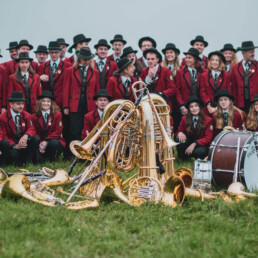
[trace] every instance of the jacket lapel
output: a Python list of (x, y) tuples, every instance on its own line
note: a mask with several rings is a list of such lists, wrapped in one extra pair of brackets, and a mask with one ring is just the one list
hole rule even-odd
[(251, 66), (249, 78), (250, 78), (256, 73), (257, 67), (257, 61), (253, 61)]
[(242, 60), (241, 60), (238, 65), (238, 68), (237, 69), (241, 77), (244, 78), (244, 72), (242, 62)]
[(190, 75), (189, 71), (186, 65), (184, 69), (183, 77), (188, 87), (191, 88)]
[(57, 81), (59, 79), (63, 72), (63, 65), (64, 63), (61, 59), (60, 62), (56, 72), (54, 81)]
[(8, 126), (10, 129), (13, 135), (16, 135), (16, 127), (12, 117), (11, 112), (12, 111), (8, 110), (7, 115), (8, 122)]

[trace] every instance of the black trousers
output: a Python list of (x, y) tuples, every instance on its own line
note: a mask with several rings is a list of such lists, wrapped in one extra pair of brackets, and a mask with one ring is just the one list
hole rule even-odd
[(66, 143), (66, 145), (64, 149), (64, 159), (66, 159), (72, 156), (72, 152), (71, 154), (69, 147), (69, 144), (71, 140), (70, 139), (70, 126), (69, 115), (64, 115), (64, 113), (62, 113), (62, 117), (63, 127), (62, 134), (64, 139)]
[(182, 115), (180, 111), (176, 111), (176, 110), (172, 112), (173, 124), (174, 133), (176, 132), (178, 128), (182, 118)]
[[(205, 146), (196, 146), (193, 151), (191, 156), (189, 156), (186, 154), (185, 153), (186, 149), (193, 143), (194, 143), (194, 140), (187, 139), (184, 143), (179, 143), (181, 144), (177, 145), (177, 150), (179, 159), (184, 160), (186, 160), (190, 158), (190, 157), (194, 157), (196, 159), (203, 159), (206, 157), (207, 157), (209, 149)], [(179, 140), (177, 136), (175, 140), (177, 142), (179, 142)]]
[(8, 163), (9, 143), (7, 140), (2, 140), (0, 143), (0, 149), (1, 153), (0, 158), (0, 165), (4, 165)]

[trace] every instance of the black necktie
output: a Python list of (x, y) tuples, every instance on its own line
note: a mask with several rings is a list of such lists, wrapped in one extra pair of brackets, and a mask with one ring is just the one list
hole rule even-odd
[(26, 85), (27, 80), (27, 76), (25, 75), (23, 75), (23, 80)]
[(247, 72), (248, 72), (250, 68), (250, 63), (248, 62), (245, 63), (246, 71)]
[(198, 119), (196, 118), (193, 119), (194, 128), (196, 128), (198, 121)]
[(15, 121), (16, 127), (19, 127), (20, 121), (20, 116), (18, 115), (15, 116)]
[(195, 70), (192, 70), (192, 78), (195, 79)]
[(54, 74), (55, 73), (57, 68), (57, 64), (54, 62), (52, 66), (52, 70)]
[(85, 66), (81, 66), (81, 71), (84, 78), (86, 75), (86, 67)]
[(49, 113), (45, 113), (44, 117), (44, 121), (46, 125), (47, 124), (49, 115), (47, 114)]
[(116, 60), (117, 64), (120, 60), (120, 58), (117, 58)]
[(100, 72), (101, 71), (103, 70), (104, 62), (102, 61), (101, 60), (98, 64)]
[(227, 126), (228, 122), (228, 114), (229, 113), (225, 112), (223, 114), (224, 121), (224, 125)]
[(127, 79), (124, 84), (125, 95), (127, 99), (128, 97), (129, 99), (129, 93), (130, 81), (131, 80)]

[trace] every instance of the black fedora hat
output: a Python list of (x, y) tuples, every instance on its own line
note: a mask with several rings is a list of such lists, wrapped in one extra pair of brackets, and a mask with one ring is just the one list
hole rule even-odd
[(200, 61), (202, 60), (200, 56), (199, 55), (199, 51), (198, 50), (194, 48), (190, 48), (188, 51), (189, 52), (184, 52), (184, 55), (188, 55), (187, 54), (191, 55), (196, 58)]
[(167, 43), (165, 48), (162, 50), (163, 54), (167, 53), (166, 52), (166, 50), (174, 50), (179, 56), (180, 52), (180, 51), (177, 47), (176, 49), (176, 45), (172, 43)]
[(34, 47), (30, 44), (29, 44), (28, 40), (21, 40), (17, 46), (16, 45), (16, 49), (20, 48), (22, 46), (29, 46), (30, 50), (34, 49), (32, 48)]
[(241, 47), (237, 48), (237, 51), (245, 51), (252, 50), (256, 48), (258, 48), (258, 46), (254, 46), (254, 45), (253, 41), (244, 41), (246, 42), (242, 42)]
[(235, 49), (234, 49), (233, 45), (229, 43), (225, 43), (227, 44), (224, 44), (223, 48), (219, 51), (223, 52), (229, 50), (235, 52), (236, 54), (237, 50)]
[(18, 44), (18, 42), (16, 41), (11, 42), (9, 44), (9, 48), (5, 49), (7, 50), (16, 49)]
[(226, 60), (223, 54), (219, 51), (214, 51), (210, 53), (209, 52), (208, 59), (211, 59), (212, 56), (215, 55), (219, 56), (224, 64), (226, 63)]
[(234, 100), (234, 98), (227, 89), (222, 89), (217, 93), (218, 94), (214, 96), (214, 99), (217, 103), (219, 99), (221, 97), (227, 97), (231, 99), (233, 102)]
[(26, 52), (21, 52), (18, 57), (17, 59), (18, 63), (20, 60), (28, 60), (32, 61), (34, 59), (28, 56), (30, 55)]
[(41, 92), (43, 93), (39, 96), (38, 95), (38, 99), (47, 98), (51, 98), (49, 99), (54, 100), (53, 96), (51, 92), (51, 91), (46, 90)]
[(205, 47), (209, 46), (208, 45), (208, 42), (204, 40), (204, 37), (200, 35), (199, 35), (197, 36), (196, 37), (196, 38), (190, 41), (190, 43), (192, 46), (196, 43), (194, 42), (203, 42)]
[(198, 96), (194, 95), (193, 95), (189, 97), (185, 106), (186, 106), (187, 109), (189, 109), (189, 105), (194, 102), (200, 103), (199, 104), (203, 107), (204, 106), (203, 102)]
[(59, 38), (55, 41), (57, 41), (59, 45), (66, 45), (66, 47), (70, 46), (68, 45), (70, 44), (66, 43), (64, 38)]
[(48, 50), (61, 50), (62, 49), (58, 43), (57, 41), (50, 41), (48, 46)]
[(40, 45), (38, 46), (36, 51), (33, 52), (35, 53), (44, 53), (48, 54), (48, 52), (47, 47), (43, 45)]
[(109, 46), (107, 40), (103, 39), (100, 39), (96, 45), (94, 45), (95, 50), (96, 49), (101, 46), (104, 46), (108, 48), (109, 50), (111, 48), (110, 44)]
[(148, 36), (144, 36), (146, 37), (142, 37), (138, 42), (138, 45), (140, 49), (143, 41), (148, 41), (152, 42), (153, 48), (156, 48), (157, 45), (155, 40), (152, 38)]
[(88, 47), (83, 47), (78, 51), (77, 56), (77, 57), (83, 59), (88, 60), (92, 59), (95, 55), (92, 53), (91, 52), (90, 48)]
[(105, 89), (100, 89), (97, 93), (93, 98), (95, 101), (100, 97), (104, 97), (108, 98), (109, 101), (113, 100), (111, 99), (113, 98), (109, 95), (107, 90)]
[(118, 62), (117, 65), (119, 69), (112, 74), (115, 76), (120, 73), (127, 67), (131, 64), (133, 60), (129, 59), (125, 57), (121, 58)]
[(10, 102), (16, 102), (25, 101), (25, 99), (23, 93), (24, 92), (17, 92), (15, 91), (11, 93), (11, 97), (7, 100)]
[(148, 48), (150, 49), (146, 49), (143, 53), (144, 58), (146, 58), (147, 54), (150, 53), (155, 53), (157, 56), (159, 60), (160, 63), (162, 60), (162, 56), (161, 55), (156, 48)]
[(112, 44), (117, 41), (123, 42), (124, 45), (128, 42), (124, 40), (122, 35), (120, 34), (116, 34), (114, 37), (114, 39), (110, 40), (111, 45)]
[(129, 54), (134, 53), (135, 54), (139, 51), (135, 50), (132, 50), (134, 49), (130, 46), (128, 47), (127, 47), (123, 49), (123, 53), (121, 57), (121, 58), (125, 57)]
[(86, 42), (90, 42), (91, 40), (91, 38), (84, 37), (86, 36), (83, 34), (79, 34), (73, 37), (73, 45), (70, 46), (68, 50), (69, 53), (72, 53), (72, 49), (75, 48), (78, 43)]

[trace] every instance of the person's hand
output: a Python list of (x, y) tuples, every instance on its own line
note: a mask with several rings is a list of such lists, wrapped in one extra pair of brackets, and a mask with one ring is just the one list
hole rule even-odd
[(1, 109), (1, 113), (3, 113), (7, 110), (4, 108), (3, 108)]
[(187, 155), (191, 155), (193, 151), (196, 146), (196, 143), (192, 143), (186, 150), (185, 152)]
[(209, 113), (211, 114), (215, 112), (216, 110), (216, 108), (215, 108), (210, 105), (208, 105), (207, 108)]
[(14, 150), (15, 149), (19, 150), (22, 149), (22, 146), (19, 144), (18, 144), (14, 146)]
[(41, 75), (40, 78), (41, 81), (48, 82), (49, 80), (49, 76), (48, 76), (44, 74), (45, 75)]
[(67, 107), (65, 110), (64, 108), (64, 113), (65, 115), (69, 115), (69, 109)]
[(149, 78), (153, 78), (156, 73), (156, 68), (154, 67), (150, 68), (149, 67), (148, 76)]
[(48, 144), (48, 142), (46, 141), (42, 141), (39, 146), (39, 149), (40, 153), (45, 153), (46, 148)]
[(22, 136), (19, 141), (18, 145), (20, 145), (22, 149), (23, 148), (26, 148), (27, 147), (28, 135), (26, 135), (26, 134)]
[(186, 135), (184, 133), (180, 132), (178, 134), (178, 138), (180, 142), (184, 143), (186, 140)]
[(181, 114), (183, 115), (187, 115), (188, 111), (185, 107), (183, 108), (181, 108)]
[(2, 155), (2, 152), (0, 150), (0, 155)]

